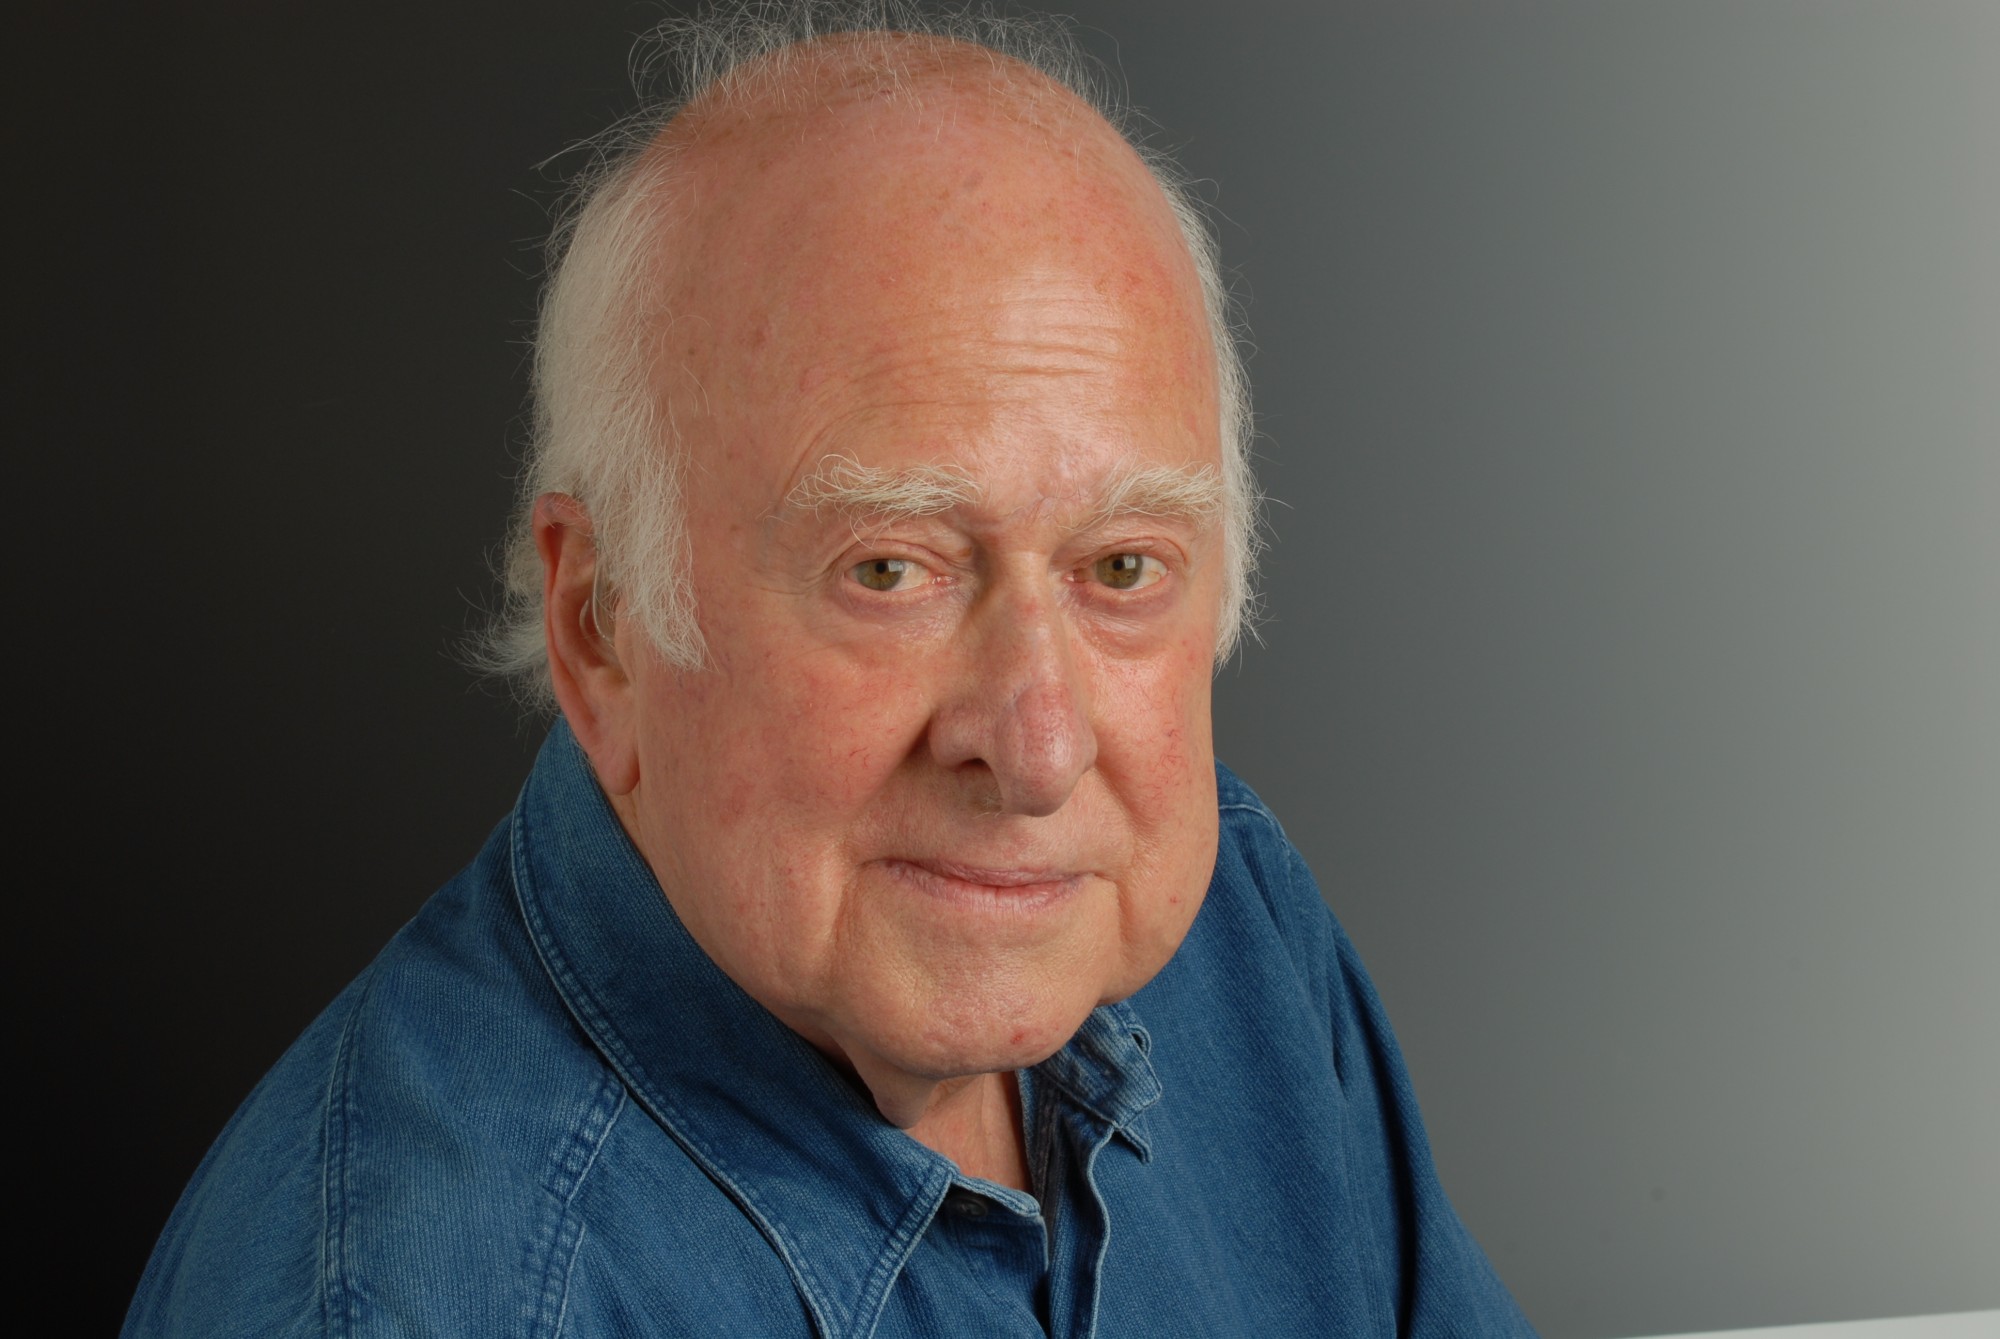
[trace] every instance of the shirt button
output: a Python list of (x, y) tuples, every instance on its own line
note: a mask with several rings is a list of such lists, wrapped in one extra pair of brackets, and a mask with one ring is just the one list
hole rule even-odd
[(984, 1198), (975, 1194), (961, 1192), (952, 1194), (950, 1205), (952, 1211), (962, 1217), (970, 1219), (982, 1219), (987, 1216), (990, 1207)]

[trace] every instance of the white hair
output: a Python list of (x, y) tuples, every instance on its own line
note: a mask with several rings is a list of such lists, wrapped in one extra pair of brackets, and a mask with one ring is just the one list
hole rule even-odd
[[(587, 144), (588, 166), (574, 184), (548, 243), (549, 270), (534, 343), (532, 379), (533, 429), (501, 568), (505, 601), (472, 652), (478, 668), (511, 679), (522, 698), (543, 709), (552, 706), (544, 628), (543, 575), (531, 528), (536, 499), (551, 492), (575, 497), (590, 517), (601, 576), (615, 594), (619, 616), (632, 616), (667, 663), (697, 669), (706, 659), (693, 600), (682, 490), (685, 461), (671, 401), (654, 388), (658, 352), (673, 323), (657, 281), (663, 227), (679, 212), (673, 146), (659, 142), (662, 128), (696, 99), (729, 98), (749, 66), (781, 76), (816, 37), (867, 32), (911, 34), (982, 47), (1043, 74), (1090, 106), (1134, 147), (1165, 195), (1196, 269), (1215, 357), (1222, 451), (1224, 591), (1216, 652), (1218, 663), (1230, 655), (1255, 613), (1251, 581), (1260, 544), (1259, 497), (1250, 463), (1251, 425), (1248, 384), (1214, 236), (1203, 208), (1177, 164), (1134, 134), (1132, 113), (1111, 95), (1064, 21), (960, 9), (927, 11), (906, 0), (731, 0), (696, 16), (668, 19), (636, 47), (632, 68), (642, 107)], [(913, 73), (913, 49), (885, 42), (868, 55), (893, 76)]]

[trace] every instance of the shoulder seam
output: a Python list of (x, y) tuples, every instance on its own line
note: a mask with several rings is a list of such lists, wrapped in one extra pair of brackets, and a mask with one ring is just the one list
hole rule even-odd
[(321, 1269), (322, 1331), (331, 1339), (350, 1335), (357, 1320), (354, 1297), (346, 1275), (345, 1240), (347, 1209), (350, 1100), (348, 1079), (356, 1033), (377, 970), (373, 962), (360, 977), (360, 987), (341, 1032), (329, 1077), (322, 1128), (322, 1208)]
[(1289, 844), (1289, 839), (1276, 815), (1265, 805), (1260, 802), (1252, 803), (1231, 802), (1218, 805), (1218, 814), (1234, 812), (1249, 814), (1269, 825), (1277, 834)]
[(556, 1211), (529, 1245), (531, 1278), (536, 1267), (534, 1257), (540, 1255), (540, 1279), (532, 1300), (530, 1335), (551, 1339), (561, 1334), (566, 1317), (569, 1283), (585, 1232), (585, 1225), (573, 1211), (576, 1200), (610, 1134), (626, 1108), (629, 1097), (620, 1076), (607, 1068), (595, 1093), (552, 1152), (543, 1187), (556, 1201)]

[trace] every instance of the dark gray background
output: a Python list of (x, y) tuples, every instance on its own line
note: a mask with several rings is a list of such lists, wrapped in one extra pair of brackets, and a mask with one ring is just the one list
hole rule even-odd
[[(2000, 1306), (2000, 976), (2000, 122), (2000, 5), (1969, 0), (1234, 4), (1095, 1), (1068, 6), (1215, 197), (1254, 335), (1262, 476), (1274, 497), (1265, 636), (1218, 680), (1219, 749), (1277, 808), (1372, 967), (1406, 1047), (1449, 1190), (1544, 1334), (1562, 1339)], [(44, 1064), (37, 1093), (63, 1255), (93, 1261), (102, 1287), (73, 1303), (78, 1330), (111, 1325), (182, 1180), (255, 1077), (506, 810), (535, 734), (453, 665), (508, 498), (549, 156), (626, 106), (625, 49), (655, 10), (629, 3), (280, 7), (214, 2), (119, 15), (46, 5), (16, 54), (13, 211), (40, 239), (17, 254), (12, 401), (19, 780), (20, 1031)]]

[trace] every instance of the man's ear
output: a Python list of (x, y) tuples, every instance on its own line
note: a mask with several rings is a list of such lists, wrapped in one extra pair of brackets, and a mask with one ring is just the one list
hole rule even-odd
[(590, 759), (601, 785), (612, 796), (628, 794), (638, 783), (638, 758), (635, 743), (634, 683), (617, 654), (613, 638), (614, 610), (605, 606), (609, 588), (601, 581), (592, 521), (580, 502), (568, 495), (551, 493), (536, 499), (532, 521), (533, 538), (544, 569), (544, 627), (552, 689), (563, 714)]

